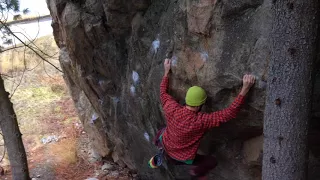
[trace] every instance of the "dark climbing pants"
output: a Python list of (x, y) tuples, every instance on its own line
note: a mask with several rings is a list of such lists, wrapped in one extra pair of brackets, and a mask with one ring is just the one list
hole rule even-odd
[[(217, 165), (217, 161), (215, 157), (214, 156), (206, 155), (201, 155), (197, 154), (193, 162), (190, 172), (191, 175), (194, 176), (200, 177), (204, 176), (209, 173), (210, 170), (214, 169)], [(165, 129), (166, 128), (161, 128), (157, 133), (153, 141), (156, 146), (161, 149), (164, 148), (164, 147), (161, 141), (160, 142), (160, 137), (163, 133)], [(177, 165), (186, 165), (185, 163), (175, 160), (172, 158), (166, 153), (164, 153), (165, 159), (170, 163)]]
[(214, 156), (206, 155), (201, 155), (197, 154), (192, 165), (195, 166), (191, 168), (191, 174), (195, 173), (194, 174), (194, 175), (199, 177), (204, 176), (209, 173), (209, 172), (217, 166), (217, 161), (215, 157)]
[[(190, 165), (191, 167), (190, 171), (190, 175), (198, 177), (201, 177), (206, 175), (213, 169), (217, 166), (217, 161), (215, 157), (214, 156), (206, 155), (201, 155), (197, 154), (194, 160), (192, 165)], [(170, 163), (177, 165), (186, 165), (185, 163), (178, 161), (175, 160), (167, 156), (167, 161), (168, 159)]]

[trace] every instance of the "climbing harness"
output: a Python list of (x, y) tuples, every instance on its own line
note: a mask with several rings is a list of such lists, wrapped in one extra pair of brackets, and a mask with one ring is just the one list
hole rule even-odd
[(172, 179), (176, 179), (171, 171), (168, 167), (168, 155), (166, 154), (164, 146), (162, 142), (162, 136), (164, 132), (165, 128), (161, 128), (157, 133), (154, 139), (153, 140), (153, 144), (157, 147), (158, 151), (158, 153), (149, 160), (148, 163), (149, 167), (154, 169), (162, 167), (166, 170), (168, 174)]
[[(176, 165), (190, 166), (189, 164), (185, 164), (185, 162), (180, 162), (173, 159), (169, 156), (166, 154), (164, 146), (162, 142), (162, 136), (164, 132), (165, 128), (161, 128), (157, 133), (154, 139), (153, 140), (154, 145), (157, 147), (158, 151), (159, 152), (148, 161), (148, 164), (150, 168), (154, 169), (162, 167), (166, 170), (169, 176), (173, 179), (180, 179), (176, 177), (175, 177), (173, 172), (172, 172), (168, 166), (169, 164)], [(194, 179), (198, 178), (198, 176), (191, 175), (191, 178)]]
[(153, 141), (154, 145), (157, 147), (158, 151), (158, 153), (149, 160), (148, 164), (150, 168), (157, 168), (163, 165), (165, 154), (164, 145), (163, 147), (162, 140), (162, 135), (165, 129), (166, 128), (161, 128), (157, 133)]
[(164, 157), (163, 159), (164, 154), (163, 150), (160, 150), (160, 152), (154, 156), (149, 160), (148, 164), (150, 168), (156, 168), (160, 167), (163, 163), (163, 161)]

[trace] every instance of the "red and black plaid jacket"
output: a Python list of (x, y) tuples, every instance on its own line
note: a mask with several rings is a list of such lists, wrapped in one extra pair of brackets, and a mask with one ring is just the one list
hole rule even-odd
[(211, 113), (196, 112), (189, 110), (184, 106), (182, 106), (175, 101), (174, 98), (167, 93), (168, 83), (168, 77), (164, 77), (161, 83), (160, 88), (160, 97), (165, 117), (167, 122), (167, 126), (165, 131), (163, 135), (163, 143), (167, 152), (169, 156), (177, 160), (183, 161), (188, 160), (193, 160), (197, 152), (200, 142), (200, 140), (206, 131), (211, 128), (216, 127), (223, 123), (235, 118), (240, 109), (240, 107), (244, 102), (244, 96), (239, 95), (229, 107), (223, 110)]

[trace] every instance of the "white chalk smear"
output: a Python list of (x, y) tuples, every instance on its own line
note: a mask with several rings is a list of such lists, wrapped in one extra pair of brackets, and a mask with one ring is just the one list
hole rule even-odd
[(172, 56), (171, 61), (172, 66), (177, 66), (178, 59), (177, 56)]
[(115, 111), (114, 115), (116, 116), (117, 114), (116, 109), (117, 111), (117, 106), (120, 101), (121, 100), (117, 97), (111, 97), (112, 102), (113, 106), (113, 107)]
[(99, 80), (99, 82), (98, 82), (101, 87), (104, 83), (104, 81), (103, 80)]
[(158, 38), (152, 42), (152, 48), (154, 53), (156, 54), (160, 46), (160, 42)]
[(208, 53), (203, 51), (202, 53), (201, 51), (201, 58), (203, 61), (207, 61), (208, 57), (209, 57)]
[(114, 104), (116, 104), (121, 100), (117, 97), (111, 97), (112, 100)]
[(100, 105), (103, 105), (103, 101), (104, 102), (102, 99), (98, 99), (98, 103), (99, 101)]
[(150, 141), (150, 137), (148, 133), (146, 132), (145, 131), (144, 136), (147, 141)]
[(135, 93), (136, 91), (134, 86), (132, 85), (130, 88), (131, 95), (135, 95)]
[(92, 115), (90, 122), (91, 124), (95, 123), (93, 122), (99, 118), (99, 116), (95, 111)]
[(135, 71), (133, 71), (132, 74), (132, 80), (133, 80), (135, 84), (139, 82), (139, 74)]

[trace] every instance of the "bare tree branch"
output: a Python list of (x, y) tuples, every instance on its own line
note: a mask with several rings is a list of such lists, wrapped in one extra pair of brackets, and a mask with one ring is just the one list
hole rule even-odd
[(44, 61), (51, 65), (52, 66), (57, 70), (62, 73), (63, 73), (62, 70), (61, 70), (49, 61), (42, 56), (32, 47), (24, 42), (11, 31), (11, 30), (4, 22), (0, 21), (0, 24), (4, 26), (10, 33), (11, 34), (17, 39), (24, 45), (28, 47), (30, 49)]
[(25, 45), (24, 56), (24, 69), (18, 84), (17, 85), (10, 95), (9, 99), (11, 99), (15, 93), (17, 89), (20, 85), (24, 76), (25, 73), (27, 69), (26, 63), (25, 58), (26, 60), (25, 56), (26, 50), (27, 47)]
[(20, 45), (22, 46), (15, 46), (8, 48), (5, 49), (0, 51), (0, 53), (1, 53), (14, 49), (16, 49), (24, 47), (24, 45)]
[[(38, 36), (40, 32), (40, 17), (41, 17), (39, 13), (38, 15), (38, 19), (37, 17), (38, 24), (37, 22), (38, 26), (38, 30), (36, 35), (31, 41), (31, 36), (30, 38), (26, 35), (26, 31), (25, 33), (17, 32), (11, 32), (16, 34), (18, 33), (24, 36), (29, 42), (28, 42), (29, 44), (28, 45), (32, 44), (34, 47), (36, 49), (42, 53), (44, 55), (48, 57), (46, 58), (55, 58), (57, 57), (53, 57), (59, 53), (56, 53), (52, 55), (50, 55), (45, 52), (34, 43)], [(24, 31), (23, 28), (22, 31)]]
[(13, 77), (5, 74), (1, 74), (0, 72), (0, 76), (9, 78), (13, 78)]
[[(2, 156), (0, 160), (0, 162), (2, 162), (5, 156), (6, 152), (5, 143), (3, 145), (1, 144), (0, 146), (4, 146), (3, 147), (3, 152)], [(0, 134), (2, 137), (3, 140), (3, 135), (1, 132)]]
[[(40, 30), (39, 31), (40, 27), (39, 22), (40, 18), (39, 17), (38, 19), (38, 31), (36, 36), (31, 40), (23, 33), (19, 32), (11, 32), (14, 33), (19, 33), (23, 35), (29, 42), (28, 41), (28, 45), (32, 44), (36, 44), (34, 43), (37, 38), (39, 34)], [(14, 41), (14, 47), (7, 49), (6, 49), (0, 52), (6, 52), (4, 51), (10, 50), (15, 48), (24, 47), (24, 45), (18, 46), (17, 45)], [(5, 21), (7, 20), (3, 21), (1, 22), (7, 22)], [(41, 48), (36, 47), (39, 49)], [(0, 30), (2, 28), (1, 26)], [(22, 30), (24, 31), (23, 28)], [(38, 16), (40, 17), (40, 15)], [(17, 27), (19, 27), (18, 25)], [(3, 15), (3, 12), (2, 13)]]
[(55, 80), (57, 79), (49, 75), (45, 67), (44, 61), (43, 63), (43, 67), (46, 74), (46, 75)]
[(4, 145), (3, 150), (3, 154), (0, 160), (0, 162), (2, 162), (5, 156), (6, 152), (6, 149), (4, 144), (3, 147)]
[(59, 53), (55, 53), (54, 55), (50, 55), (45, 52), (34, 43), (35, 39), (34, 40), (30, 40), (24, 33), (18, 32), (13, 32), (11, 33), (19, 34), (23, 35), (29, 42), (30, 47), (31, 47), (30, 43), (31, 44), (35, 47), (32, 47), (36, 49), (39, 51), (44, 55), (45, 55), (49, 58), (55, 58), (53, 57)]

